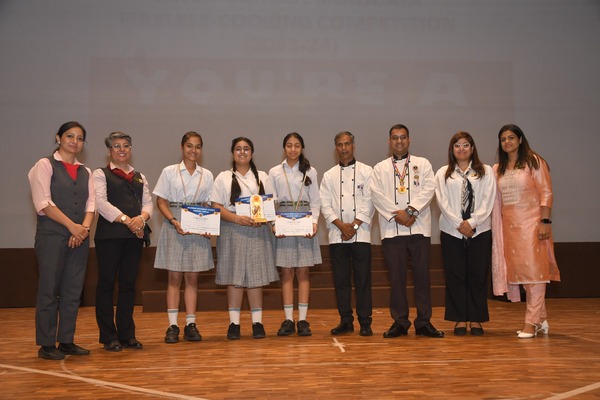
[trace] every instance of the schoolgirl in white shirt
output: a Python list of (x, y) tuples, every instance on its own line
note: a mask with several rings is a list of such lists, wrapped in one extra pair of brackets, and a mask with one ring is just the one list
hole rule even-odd
[(311, 336), (310, 324), (306, 320), (310, 292), (309, 267), (322, 262), (319, 244), (316, 236), (320, 209), (320, 198), (316, 169), (310, 163), (303, 154), (304, 140), (297, 132), (287, 134), (283, 141), (285, 161), (269, 170), (269, 176), (273, 183), (278, 200), (278, 211), (311, 211), (313, 221), (313, 233), (304, 237), (278, 237), (276, 241), (275, 257), (277, 266), (281, 267), (282, 275), (282, 294), (285, 318), (278, 332), (278, 336), (287, 336), (296, 332), (293, 316), (294, 284), (294, 276), (298, 281), (298, 305), (299, 315), (297, 324), (298, 336)]
[(211, 195), (212, 206), (221, 209), (221, 232), (217, 242), (217, 265), (216, 284), (227, 286), (227, 297), (230, 320), (227, 336), (229, 340), (240, 339), (240, 316), (244, 290), (246, 290), (252, 318), (252, 337), (256, 339), (264, 338), (266, 334), (262, 322), (262, 287), (280, 279), (275, 266), (273, 248), (274, 237), (269, 224), (257, 222), (250, 216), (237, 215), (235, 211), (235, 199), (258, 194), (273, 194), (273, 187), (269, 178), (265, 172), (257, 170), (253, 160), (254, 146), (250, 138), (238, 137), (232, 141), (231, 150), (233, 157), (232, 169), (221, 172), (216, 178)]

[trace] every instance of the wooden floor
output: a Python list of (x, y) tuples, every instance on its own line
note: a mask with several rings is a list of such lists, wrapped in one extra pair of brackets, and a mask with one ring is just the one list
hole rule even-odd
[(336, 310), (310, 310), (309, 317), (313, 331), (313, 337), (277, 337), (275, 333), (282, 319), (281, 311), (266, 311), (264, 317), (268, 338), (252, 340), (248, 313), (242, 317), (242, 340), (228, 341), (225, 336), (228, 320), (226, 311), (199, 313), (198, 324), (204, 339), (201, 343), (182, 342), (169, 345), (162, 342), (168, 322), (164, 313), (143, 313), (136, 308), (137, 336), (146, 346), (140, 351), (105, 352), (99, 345), (93, 307), (81, 308), (75, 342), (92, 350), (92, 355), (85, 357), (68, 356), (64, 361), (38, 360), (34, 337), (34, 308), (0, 309), (0, 399), (144, 399), (163, 398), (186, 399), (299, 399), (353, 398), (358, 399), (421, 398), (448, 399), (600, 399), (600, 299), (548, 299), (547, 304), (550, 315), (550, 335), (531, 339), (517, 339), (515, 331), (523, 325), (524, 305), (490, 300), (491, 322), (485, 324), (485, 336), (452, 336), (452, 323), (443, 320), (443, 308), (435, 308), (432, 323), (448, 333), (445, 339), (417, 338), (411, 328), (409, 336), (384, 340), (382, 333), (391, 323), (387, 309), (374, 310), (373, 337), (360, 337), (357, 333), (334, 337), (328, 332), (338, 321)]

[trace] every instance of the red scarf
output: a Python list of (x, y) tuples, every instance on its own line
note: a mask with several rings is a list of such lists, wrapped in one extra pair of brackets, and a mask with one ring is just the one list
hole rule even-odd
[[(130, 183), (132, 182), (134, 175), (134, 171), (132, 170), (131, 172), (127, 173), (125, 173), (122, 169), (118, 168), (111, 169), (111, 171), (116, 175), (126, 180)], [(106, 166), (110, 169), (110, 165)]]
[(62, 163), (65, 167), (67, 172), (71, 178), (75, 181), (76, 181), (78, 168), (79, 168), (80, 164), (70, 164), (63, 161), (61, 161)]

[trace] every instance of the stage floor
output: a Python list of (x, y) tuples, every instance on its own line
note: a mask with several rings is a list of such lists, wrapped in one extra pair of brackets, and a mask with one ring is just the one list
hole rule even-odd
[[(204, 341), (166, 344), (162, 341), (168, 324), (166, 313), (143, 313), (136, 307), (137, 338), (144, 344), (144, 350), (127, 350), (117, 353), (105, 352), (97, 341), (98, 337), (94, 307), (81, 308), (75, 342), (93, 351), (91, 355), (83, 357), (68, 356), (62, 362), (37, 359), (33, 308), (0, 309), (0, 399), (147, 399), (160, 398), (183, 399), (324, 399), (337, 398), (360, 399), (422, 398), (451, 399), (600, 399), (600, 298), (590, 299), (547, 299), (551, 334), (531, 339), (518, 339), (515, 332), (522, 327), (524, 304), (512, 304), (493, 300), (489, 302), (491, 321), (484, 325), (486, 335), (457, 337), (452, 334), (453, 323), (443, 320), (444, 307), (435, 307), (432, 323), (447, 334), (443, 339), (416, 337), (412, 328), (407, 336), (386, 340), (381, 335), (392, 323), (387, 309), (374, 309), (373, 322), (374, 337), (358, 336), (358, 323), (354, 333), (334, 337), (329, 332), (339, 321), (336, 310), (308, 310), (313, 333), (312, 337), (277, 337), (276, 332), (283, 319), (283, 311), (265, 311), (263, 318), (268, 338), (252, 340), (249, 311), (242, 314), (242, 340), (228, 341), (225, 337), (229, 321), (227, 311), (198, 313), (197, 323)], [(180, 313), (180, 327), (185, 314)]]

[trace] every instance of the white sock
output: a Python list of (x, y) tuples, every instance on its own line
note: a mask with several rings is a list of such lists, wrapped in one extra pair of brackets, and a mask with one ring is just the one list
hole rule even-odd
[(284, 305), (284, 310), (285, 318), (289, 320), (294, 321), (293, 316), (293, 304), (289, 304), (291, 305)]
[(196, 315), (194, 314), (187, 314), (186, 317), (186, 326), (190, 324), (191, 323), (195, 323), (196, 319)]
[(168, 316), (169, 322), (169, 326), (173, 325), (177, 326), (178, 314), (178, 309), (167, 309)]
[(239, 308), (229, 308), (228, 311), (229, 311), (230, 323), (235, 323), (233, 324), (239, 325), (240, 323), (240, 315), (241, 309)]
[(251, 310), (252, 323), (261, 323), (262, 321), (262, 308), (255, 308)]
[(300, 303), (298, 304), (299, 316), (299, 321), (306, 320), (308, 308), (308, 303)]

